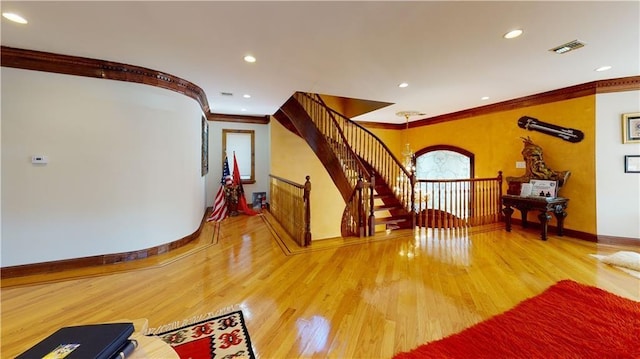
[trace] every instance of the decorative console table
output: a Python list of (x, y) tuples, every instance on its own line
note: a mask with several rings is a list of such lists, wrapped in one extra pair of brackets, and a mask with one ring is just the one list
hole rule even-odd
[(527, 219), (527, 213), (531, 210), (536, 210), (540, 211), (538, 218), (541, 224), (541, 240), (547, 240), (547, 225), (552, 216), (548, 213), (553, 213), (557, 220), (557, 234), (562, 237), (563, 233), (564, 218), (567, 216), (566, 210), (568, 199), (560, 197), (551, 198), (539, 197), (524, 197), (513, 195), (502, 195), (502, 203), (504, 207), (502, 210), (506, 218), (506, 231), (511, 232), (511, 217), (516, 207), (521, 213), (522, 227), (526, 228), (528, 224)]

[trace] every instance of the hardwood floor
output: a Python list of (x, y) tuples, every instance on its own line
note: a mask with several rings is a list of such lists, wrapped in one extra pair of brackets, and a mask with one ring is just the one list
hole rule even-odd
[(524, 231), (516, 226), (510, 234), (498, 228), (468, 233), (394, 231), (360, 244), (345, 239), (313, 244), (311, 251), (286, 251), (262, 217), (239, 216), (226, 219), (216, 232), (212, 223), (206, 224), (197, 243), (187, 248), (149, 259), (98, 268), (3, 280), (1, 292), (1, 358), (14, 357), (60, 327), (75, 324), (104, 322), (127, 318), (148, 318), (149, 328), (230, 307), (242, 308), (256, 354), (261, 358), (390, 358), (393, 354), (456, 332), (509, 309), (521, 301), (537, 294), (561, 279), (569, 279), (595, 286), (640, 302), (640, 280), (596, 260), (588, 254), (607, 254), (622, 249), (553, 235), (544, 243), (536, 230)]

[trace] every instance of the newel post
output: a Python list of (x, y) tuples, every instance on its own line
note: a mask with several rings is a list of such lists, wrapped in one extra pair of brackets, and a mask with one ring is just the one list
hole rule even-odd
[(304, 185), (304, 192), (303, 197), (305, 205), (305, 222), (304, 243), (305, 246), (310, 246), (312, 238), (310, 228), (310, 193), (311, 189), (310, 176), (306, 175), (306, 181)]
[(411, 192), (411, 203), (410, 212), (411, 218), (412, 228), (415, 228), (416, 224), (416, 215), (415, 196), (415, 192), (416, 176), (415, 171), (412, 167), (410, 180)]
[(356, 218), (358, 229), (358, 237), (362, 237), (366, 236), (366, 227), (364, 218), (366, 215), (364, 212), (364, 207), (363, 203), (364, 199), (362, 193), (364, 181), (361, 175), (358, 179), (356, 187), (357, 193), (355, 199), (357, 203), (357, 218)]
[(499, 208), (498, 215), (500, 221), (504, 220), (503, 219), (502, 206), (502, 194), (503, 194), (502, 190), (503, 176), (503, 172), (499, 170), (497, 179), (498, 185), (498, 189), (497, 208)]
[(373, 236), (375, 232), (375, 221), (374, 198), (375, 178), (376, 177), (372, 175), (370, 180), (369, 195), (369, 216), (368, 220), (369, 232), (369, 236)]

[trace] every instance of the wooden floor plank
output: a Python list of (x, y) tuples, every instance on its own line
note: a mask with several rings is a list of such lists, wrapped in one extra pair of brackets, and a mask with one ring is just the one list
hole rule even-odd
[(106, 322), (121, 318), (148, 318), (150, 328), (227, 308), (243, 309), (256, 353), (262, 358), (387, 358), (399, 351), (409, 350), (420, 344), (446, 336), (509, 309), (521, 301), (539, 293), (559, 280), (570, 279), (598, 287), (640, 302), (640, 280), (594, 259), (588, 254), (608, 254), (624, 248), (551, 235), (544, 243), (536, 231), (516, 228), (510, 234), (497, 227), (481, 231), (394, 231), (357, 244), (353, 239), (335, 239), (325, 243), (315, 242), (306, 250), (285, 250), (263, 217), (238, 216), (226, 219), (218, 228), (212, 223), (206, 224), (196, 245), (153, 258), (109, 266), (3, 280), (1, 292), (1, 358), (14, 357), (60, 327), (72, 324)]

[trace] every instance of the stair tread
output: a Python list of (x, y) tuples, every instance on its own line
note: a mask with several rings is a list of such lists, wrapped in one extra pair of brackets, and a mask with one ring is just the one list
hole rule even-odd
[(374, 206), (374, 211), (383, 211), (388, 210), (399, 209), (397, 210), (404, 208), (400, 205), (392, 204), (390, 205), (385, 204), (381, 205), (378, 205)]
[(407, 218), (393, 217), (385, 217), (383, 218), (376, 218), (375, 221), (376, 224), (385, 224), (398, 223), (407, 221)]
[(395, 198), (395, 196), (394, 195), (390, 193), (386, 194), (382, 194), (376, 193), (375, 195), (374, 193), (374, 198)]

